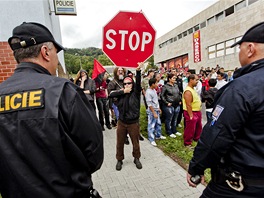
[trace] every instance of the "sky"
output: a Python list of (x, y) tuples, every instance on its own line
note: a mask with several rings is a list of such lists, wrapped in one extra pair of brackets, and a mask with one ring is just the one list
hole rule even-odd
[(219, 0), (75, 0), (77, 13), (77, 16), (67, 16), (63, 15), (59, 16), (62, 36), (62, 43), (64, 47), (71, 48), (84, 48), (93, 47), (102, 48), (102, 38), (103, 36), (102, 31), (104, 26), (120, 11), (128, 11), (137, 12), (142, 11), (156, 31), (156, 38), (160, 37), (186, 21), (218, 1)]

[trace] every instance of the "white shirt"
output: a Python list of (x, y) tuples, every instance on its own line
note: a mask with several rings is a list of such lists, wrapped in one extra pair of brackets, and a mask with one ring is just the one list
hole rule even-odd
[(218, 80), (216, 86), (214, 86), (218, 89), (219, 89), (225, 85), (226, 84), (228, 83), (223, 79), (222, 80)]

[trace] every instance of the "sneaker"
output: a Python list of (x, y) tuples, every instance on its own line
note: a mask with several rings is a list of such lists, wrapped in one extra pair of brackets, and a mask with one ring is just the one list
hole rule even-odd
[(125, 142), (126, 145), (129, 145), (129, 142), (128, 137), (126, 137)]
[(135, 158), (134, 160), (134, 164), (135, 163), (137, 168), (140, 169), (142, 169), (142, 165), (140, 161), (138, 160), (140, 159)]
[(152, 141), (151, 144), (152, 145), (156, 147), (157, 145), (155, 141)]
[(168, 135), (172, 138), (176, 138), (176, 135), (174, 134)]
[(182, 128), (182, 125), (180, 124), (177, 125), (178, 128)]
[(118, 160), (116, 166), (116, 170), (119, 171), (122, 169), (122, 164), (123, 164), (122, 160)]
[(175, 134), (176, 136), (180, 136), (183, 135), (179, 132), (176, 132)]
[(140, 133), (139, 138), (139, 140), (142, 141), (144, 141), (144, 139), (142, 135)]
[(109, 130), (112, 129), (111, 125), (109, 125), (111, 124), (107, 125), (107, 127)]
[(166, 137), (161, 135), (160, 137), (156, 137), (156, 139), (161, 139), (162, 140), (166, 139)]

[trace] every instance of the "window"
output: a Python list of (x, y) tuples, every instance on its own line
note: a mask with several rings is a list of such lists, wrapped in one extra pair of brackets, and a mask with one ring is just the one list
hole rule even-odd
[(245, 7), (246, 7), (246, 1), (244, 0), (240, 2), (235, 5), (235, 7), (236, 11), (237, 11)]
[(231, 6), (231, 7), (225, 10), (225, 15), (226, 17), (234, 13), (234, 6)]
[(208, 55), (209, 59), (212, 59), (216, 57), (215, 54), (215, 45), (211, 46), (209, 46), (208, 49)]
[(187, 31), (185, 31), (182, 33), (183, 37), (187, 36)]
[(173, 38), (174, 42), (177, 41), (177, 37), (175, 37)]
[(171, 43), (173, 42), (173, 38), (172, 38), (168, 40), (170, 44)]
[(224, 56), (224, 42), (217, 44), (216, 47), (216, 56), (219, 57)]
[(190, 28), (188, 31), (189, 34), (192, 34), (193, 32), (193, 28)]
[[(238, 44), (235, 48), (235, 50), (237, 53), (241, 50), (240, 49)], [(242, 39), (242, 36), (238, 37), (235, 39), (235, 42), (237, 42)]]
[(218, 21), (224, 17), (224, 16), (223, 12), (221, 12), (217, 14), (216, 17), (216, 21)]
[(231, 45), (234, 44), (234, 39), (232, 39), (225, 42), (226, 54), (227, 55), (232, 54), (236, 51), (235, 50), (234, 48), (230, 48)]
[(259, 0), (248, 0), (248, 5), (250, 5), (258, 1)]
[(206, 21), (205, 21), (201, 23), (200, 26), (201, 29), (205, 27), (206, 27)]
[(200, 29), (199, 27), (199, 23), (198, 25), (194, 26), (194, 31), (196, 31)]
[(181, 39), (182, 38), (182, 34), (179, 34), (178, 37), (178, 39)]
[(208, 25), (209, 25), (215, 22), (215, 20), (214, 16), (208, 19), (207, 20)]

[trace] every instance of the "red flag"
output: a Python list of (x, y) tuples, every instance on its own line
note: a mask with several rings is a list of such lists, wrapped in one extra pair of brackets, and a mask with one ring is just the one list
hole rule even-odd
[(105, 72), (106, 72), (105, 68), (100, 64), (100, 62), (95, 59), (94, 60), (94, 66), (92, 76), (92, 80), (93, 78), (96, 82), (101, 83)]

